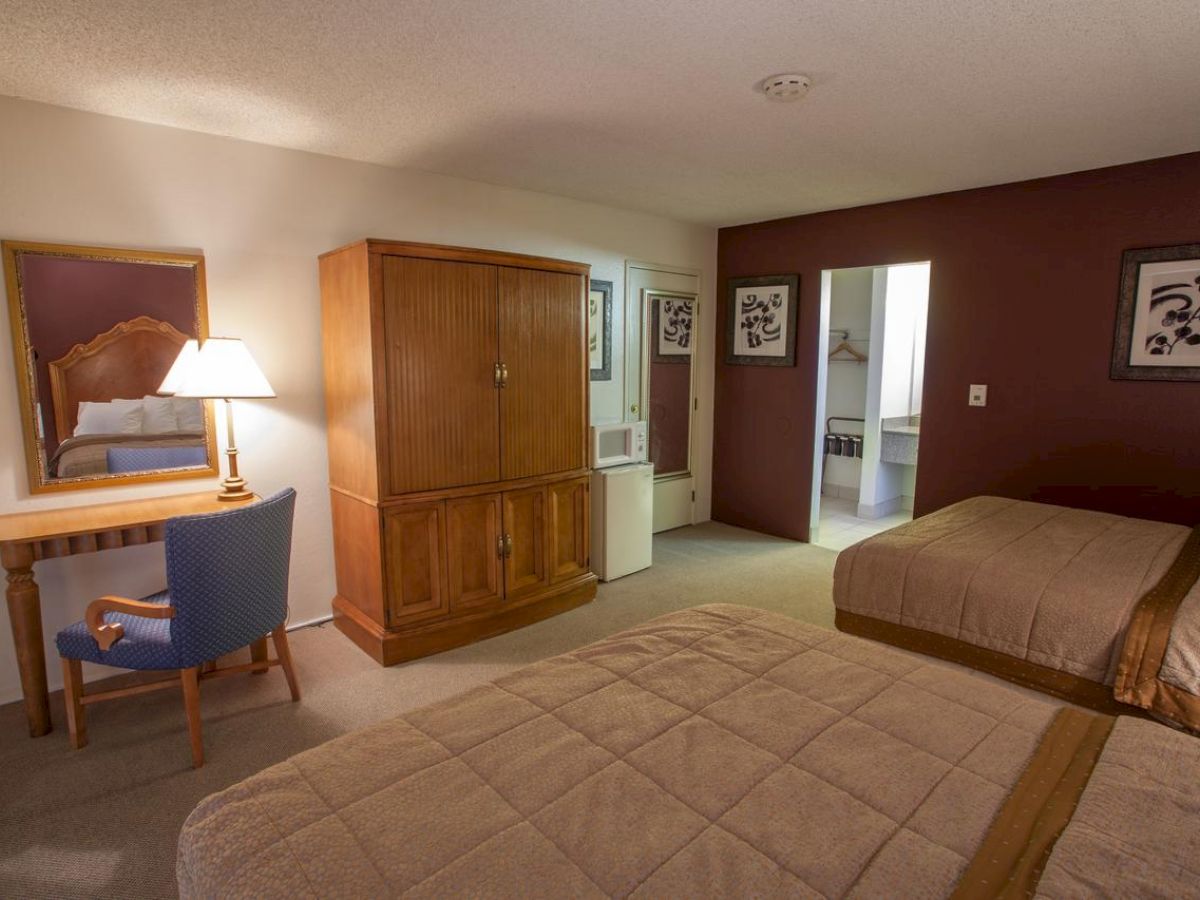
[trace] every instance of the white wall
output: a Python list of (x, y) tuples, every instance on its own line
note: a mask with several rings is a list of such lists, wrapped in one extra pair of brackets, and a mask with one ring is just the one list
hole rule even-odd
[[(316, 256), (322, 252), (366, 236), (499, 249), (590, 262), (593, 276), (614, 283), (614, 312), (623, 309), (624, 260), (630, 256), (702, 270), (702, 304), (713, 308), (716, 230), (537, 193), (501, 188), (459, 179), (356, 163), (0, 97), (0, 235), (6, 238), (204, 253), (212, 333), (243, 337), (280, 396), (275, 401), (241, 402), (237, 408), (241, 469), (253, 488), (263, 493), (291, 484), (299, 490), (292, 571), (292, 622), (327, 616), (334, 590), (324, 429)], [(81, 616), (88, 601), (105, 592), (137, 597), (163, 585), (161, 544), (38, 563), (51, 685), (60, 684), (52, 638), (58, 629)], [(216, 482), (193, 481), (30, 497), (27, 489), (12, 361), (0, 368), (0, 486), (0, 513), (213, 489)], [(613, 385), (596, 390), (597, 416), (616, 416), (624, 393), (619, 316), (614, 315)], [(6, 613), (0, 611), (0, 702), (18, 698), (19, 686)], [(711, 476), (707, 447), (697, 477), (697, 519), (708, 519)], [(702, 377), (701, 407), (711, 423), (712, 376)], [(697, 361), (711, 371), (712, 345)], [(0, 346), (11, 346), (4, 316)]]
[[(869, 351), (873, 268), (835, 269), (832, 274), (829, 327), (830, 351), (843, 339), (832, 332), (849, 332), (850, 345), (863, 354)], [(864, 418), (866, 413), (868, 364), (850, 361), (843, 355), (828, 364), (825, 418), (839, 415)], [(825, 455), (822, 482), (828, 486), (825, 493), (857, 498), (861, 480), (861, 459)], [(834, 422), (833, 429), (841, 433), (862, 434), (862, 423)]]

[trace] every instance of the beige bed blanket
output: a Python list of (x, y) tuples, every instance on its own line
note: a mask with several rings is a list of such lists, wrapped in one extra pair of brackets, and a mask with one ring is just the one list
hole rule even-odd
[(204, 445), (205, 435), (185, 432), (154, 435), (87, 435), (69, 438), (60, 444), (48, 463), (48, 469), (52, 478), (74, 478), (96, 475), (108, 474), (107, 450), (114, 447), (133, 448), (192, 447)]
[[(316, 747), (203, 801), (186, 821), (179, 839), (178, 878), (182, 897), (726, 897), (890, 896), (948, 896), (954, 891), (1007, 797), (1058, 714), (1058, 706), (913, 655), (758, 610), (716, 604), (676, 613), (563, 656), (546, 660), (461, 695)], [(1196, 791), (1189, 781), (1186, 815), (1196, 823)], [(1055, 867), (1070, 881), (1073, 856)]]
[[(841, 628), (888, 640), (890, 635), (861, 625), (860, 617), (947, 638), (1090, 682), (1114, 686), (1136, 607), (1179, 560), (1190, 530), (1178, 525), (1127, 518), (1103, 513), (993, 497), (975, 497), (862, 541), (838, 555), (833, 590)], [(1175, 601), (1154, 676), (1175, 683), (1182, 690), (1200, 693), (1200, 585), (1192, 582)], [(919, 649), (976, 665), (980, 658), (960, 657), (933, 647)], [(1069, 688), (1079, 684), (1063, 678), (1064, 689), (1053, 692), (1086, 703)]]

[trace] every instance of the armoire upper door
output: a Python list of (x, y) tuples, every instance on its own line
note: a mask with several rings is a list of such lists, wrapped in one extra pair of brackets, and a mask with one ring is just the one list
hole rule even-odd
[(533, 476), (581, 468), (586, 464), (587, 370), (583, 283), (581, 275), (504, 267), (499, 268), (499, 299), (500, 359), (508, 375), (500, 393), (501, 474), (505, 479)]
[(388, 486), (392, 494), (496, 481), (500, 478), (498, 393), (496, 379), (498, 325), (495, 266), (384, 255), (382, 280), (386, 351), (386, 382), (382, 391), (388, 426)]

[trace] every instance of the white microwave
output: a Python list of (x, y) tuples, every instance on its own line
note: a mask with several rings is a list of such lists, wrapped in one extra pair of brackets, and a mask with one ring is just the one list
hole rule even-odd
[(591, 431), (591, 466), (596, 469), (647, 461), (647, 423), (643, 421), (635, 421), (592, 426)]

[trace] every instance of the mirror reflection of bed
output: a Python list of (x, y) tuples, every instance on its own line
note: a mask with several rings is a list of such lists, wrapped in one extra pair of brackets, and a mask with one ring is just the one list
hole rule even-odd
[(30, 481), (33, 491), (123, 482), (125, 478), (180, 477), (212, 473), (215, 458), (208, 411), (201, 400), (157, 396), (159, 388), (186, 343), (206, 336), (202, 257), (119, 250), (5, 242), (5, 259), (17, 346)]
[(119, 323), (85, 343), (77, 344), (64, 356), (48, 364), (53, 423), (45, 421), (45, 406), (41, 406), (41, 424), (49, 478), (76, 478), (89, 475), (122, 474), (201, 466), (206, 462), (204, 411), (201, 400), (154, 396), (189, 336), (171, 325), (146, 315)]

